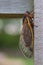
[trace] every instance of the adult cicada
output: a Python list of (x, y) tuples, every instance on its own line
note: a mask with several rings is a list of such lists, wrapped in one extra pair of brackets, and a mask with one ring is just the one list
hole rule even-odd
[(34, 18), (33, 11), (31, 12), (26, 11), (26, 12), (23, 18), (23, 24), (21, 25), (23, 25), (22, 29), (22, 33), (21, 33), (19, 46), (21, 50), (25, 57), (29, 57), (28, 58), (32, 56), (33, 55), (34, 43), (34, 25), (33, 20)]

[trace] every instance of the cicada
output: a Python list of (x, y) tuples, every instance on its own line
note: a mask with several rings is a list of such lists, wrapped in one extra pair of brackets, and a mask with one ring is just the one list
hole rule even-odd
[(33, 11), (31, 12), (26, 11), (26, 12), (23, 19), (23, 24), (21, 25), (23, 25), (22, 29), (22, 33), (21, 33), (19, 46), (24, 56), (28, 58), (32, 56), (33, 55), (34, 47), (34, 26), (33, 19), (34, 21), (34, 17), (33, 13), (34, 15)]

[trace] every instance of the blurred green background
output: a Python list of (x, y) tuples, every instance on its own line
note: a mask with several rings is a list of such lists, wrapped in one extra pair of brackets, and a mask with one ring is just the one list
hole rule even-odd
[[(14, 18), (10, 19), (12, 18), (9, 18), (5, 19), (0, 19), (0, 52), (2, 52), (6, 54), (8, 58), (12, 59), (16, 59), (15, 58), (19, 60), (23, 61), (24, 65), (34, 65), (34, 61), (33, 57), (28, 59), (25, 58), (21, 52), (19, 48), (19, 43), (21, 31), (22, 25), (22, 18)], [(21, 63), (21, 65), (22, 65), (22, 64)]]
[(19, 43), (20, 33), (21, 23), (22, 19), (0, 19), (0, 48), (17, 48)]

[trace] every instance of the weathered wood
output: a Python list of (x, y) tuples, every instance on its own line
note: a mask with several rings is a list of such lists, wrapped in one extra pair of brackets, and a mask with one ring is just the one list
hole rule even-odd
[(0, 18), (22, 18), (24, 14), (0, 14)]
[(35, 10), (34, 8), (35, 14), (34, 19), (35, 17), (34, 22), (34, 24), (38, 26), (39, 27), (34, 27), (34, 31), (35, 35), (33, 36), (35, 36), (34, 41), (35, 45), (34, 43), (34, 55), (35, 61), (35, 65), (43, 65), (43, 0), (34, 0), (34, 6)]
[(28, 10), (29, 11), (31, 11), (33, 9), (34, 3), (33, 5), (33, 0), (0, 0), (0, 13), (23, 13)]

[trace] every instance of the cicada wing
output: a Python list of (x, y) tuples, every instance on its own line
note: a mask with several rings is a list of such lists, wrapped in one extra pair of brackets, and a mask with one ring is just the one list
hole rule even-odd
[(24, 24), (22, 28), (22, 32), (20, 38), (20, 40), (19, 47), (22, 52), (24, 56), (28, 58), (32, 56), (32, 51), (30, 49), (32, 46), (32, 36), (29, 26), (26, 24)]

